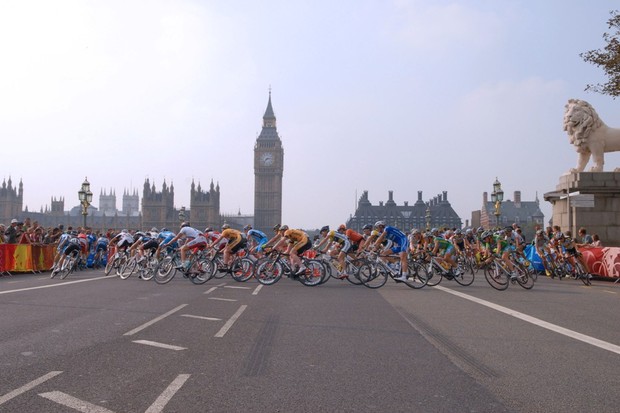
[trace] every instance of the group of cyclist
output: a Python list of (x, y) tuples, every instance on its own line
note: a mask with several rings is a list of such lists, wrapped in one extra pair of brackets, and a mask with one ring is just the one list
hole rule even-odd
[[(190, 264), (189, 255), (191, 251), (214, 248), (222, 252), (225, 265), (229, 265), (238, 251), (245, 249), (260, 258), (269, 250), (278, 250), (289, 255), (294, 274), (302, 274), (305, 270), (300, 257), (312, 248), (319, 253), (331, 254), (337, 263), (337, 268), (341, 273), (345, 268), (346, 255), (358, 256), (365, 251), (375, 251), (386, 261), (399, 261), (399, 274), (393, 279), (405, 282), (408, 278), (408, 256), (423, 253), (433, 255), (447, 269), (458, 275), (460, 270), (454, 257), (464, 253), (472, 254), (481, 263), (496, 256), (501, 257), (510, 271), (515, 274), (512, 253), (522, 254), (526, 242), (516, 224), (499, 230), (471, 229), (443, 229), (433, 228), (429, 231), (412, 230), (407, 234), (395, 227), (388, 225), (383, 221), (378, 221), (373, 225), (365, 225), (360, 233), (341, 224), (335, 231), (328, 226), (322, 227), (313, 242), (305, 231), (278, 224), (273, 229), (274, 235), (270, 238), (264, 233), (247, 225), (241, 230), (233, 229), (227, 224), (223, 225), (220, 232), (207, 228), (203, 231), (192, 227), (188, 222), (183, 222), (177, 234), (168, 229), (131, 232), (124, 229), (117, 234), (94, 234), (89, 231), (68, 229), (60, 238), (52, 270), (59, 271), (66, 256), (77, 250), (85, 261), (90, 252), (98, 256), (107, 252), (109, 246), (115, 246), (119, 250), (129, 250), (131, 254), (138, 254), (141, 260), (148, 253), (160, 256), (162, 250), (179, 248), (181, 259), (178, 269), (187, 269)], [(587, 265), (569, 231), (562, 232), (558, 226), (549, 231), (538, 230), (532, 243), (541, 258), (546, 274), (552, 276), (549, 266), (550, 260), (564, 257), (573, 263), (577, 259), (587, 271)]]

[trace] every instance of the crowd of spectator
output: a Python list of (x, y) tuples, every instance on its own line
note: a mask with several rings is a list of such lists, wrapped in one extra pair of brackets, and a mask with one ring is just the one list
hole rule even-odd
[(43, 228), (37, 221), (32, 221), (27, 217), (23, 222), (13, 218), (7, 228), (4, 224), (0, 224), (0, 244), (4, 243), (9, 244), (31, 244), (38, 245), (51, 244), (55, 243), (63, 232), (63, 226)]

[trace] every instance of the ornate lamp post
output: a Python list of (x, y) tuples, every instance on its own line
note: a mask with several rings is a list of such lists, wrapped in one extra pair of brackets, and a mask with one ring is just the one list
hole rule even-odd
[(494, 214), (496, 217), (496, 223), (497, 227), (500, 227), (501, 204), (503, 200), (504, 193), (501, 187), (501, 183), (499, 181), (496, 176), (496, 180), (493, 184), (493, 191), (491, 195), (492, 202), (494, 202), (494, 207), (495, 209)]
[(426, 230), (429, 231), (431, 227), (431, 213), (430, 206), (431, 205), (427, 204), (426, 213), (425, 211), (426, 226)]
[(186, 207), (182, 206), (179, 212), (178, 217), (180, 222), (184, 222), (186, 221), (185, 208)]
[(78, 190), (78, 195), (82, 209), (81, 213), (83, 217), (83, 228), (86, 228), (87, 222), (88, 208), (91, 204), (93, 195), (90, 189), (90, 184), (86, 177), (85, 180), (82, 184), (79, 192)]

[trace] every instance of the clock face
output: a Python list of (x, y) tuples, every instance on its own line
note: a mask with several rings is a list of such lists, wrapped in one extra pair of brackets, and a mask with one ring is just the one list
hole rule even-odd
[(274, 155), (271, 153), (266, 153), (262, 154), (260, 159), (261, 159), (262, 164), (266, 166), (271, 166), (274, 162)]

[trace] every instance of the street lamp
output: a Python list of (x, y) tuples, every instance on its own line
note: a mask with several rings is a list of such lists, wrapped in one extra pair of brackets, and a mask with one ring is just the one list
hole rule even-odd
[(496, 222), (498, 229), (500, 226), (501, 204), (503, 200), (504, 193), (501, 187), (501, 183), (499, 181), (496, 176), (496, 180), (493, 184), (493, 191), (491, 195), (492, 202), (494, 203), (494, 207), (495, 209), (494, 214), (496, 217)]
[(88, 208), (91, 204), (93, 195), (90, 189), (90, 184), (86, 177), (85, 180), (82, 184), (79, 192), (78, 190), (78, 195), (82, 209), (83, 221), (83, 228), (86, 228), (86, 221), (88, 213)]
[(431, 226), (431, 213), (430, 206), (431, 205), (427, 204), (426, 213), (425, 211), (426, 226), (426, 230), (429, 231)]
[(185, 222), (186, 218), (185, 212), (185, 208), (186, 207), (182, 206), (179, 212), (178, 217), (180, 222)]

